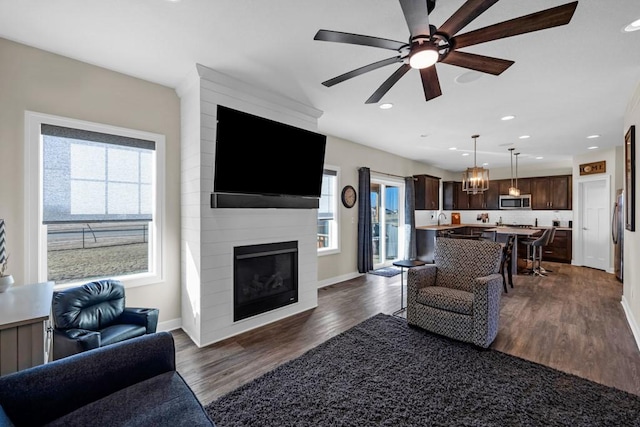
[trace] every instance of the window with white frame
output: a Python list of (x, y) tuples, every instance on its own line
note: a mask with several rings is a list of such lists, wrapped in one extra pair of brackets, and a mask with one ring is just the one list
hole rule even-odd
[(336, 253), (339, 249), (338, 222), (338, 212), (337, 208), (338, 204), (338, 169), (325, 166), (323, 173), (321, 196), (319, 203), (317, 235), (318, 253), (320, 254)]
[(60, 285), (85, 282), (104, 278), (117, 278), (129, 286), (141, 285), (161, 280), (161, 234), (164, 150), (164, 136), (155, 134), (28, 112), (26, 116), (28, 155), (27, 179), (31, 190), (27, 203), (38, 215), (31, 214), (33, 235), (28, 236), (37, 248), (27, 255), (27, 275), (38, 281), (50, 280)]

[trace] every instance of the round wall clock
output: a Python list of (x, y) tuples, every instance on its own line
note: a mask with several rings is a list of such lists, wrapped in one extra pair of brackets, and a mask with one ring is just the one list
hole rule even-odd
[(343, 188), (341, 197), (343, 205), (348, 208), (352, 208), (355, 204), (357, 199), (356, 191), (354, 187), (350, 185), (348, 185)]

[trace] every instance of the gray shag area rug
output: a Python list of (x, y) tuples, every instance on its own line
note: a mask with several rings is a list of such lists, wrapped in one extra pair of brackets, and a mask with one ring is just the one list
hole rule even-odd
[(218, 427), (239, 426), (577, 426), (640, 426), (640, 397), (632, 394), (496, 351), (483, 349), (437, 336), (416, 328), (410, 328), (404, 320), (384, 314), (378, 314), (345, 332), (210, 403), (206, 409)]
[(401, 273), (401, 269), (394, 267), (384, 267), (368, 272), (371, 274), (387, 277), (392, 277), (396, 275)]

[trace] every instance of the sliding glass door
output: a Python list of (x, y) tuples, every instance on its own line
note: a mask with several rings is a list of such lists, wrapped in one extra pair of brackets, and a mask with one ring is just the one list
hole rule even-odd
[(374, 269), (390, 265), (395, 261), (402, 258), (403, 236), (399, 231), (403, 229), (404, 209), (404, 182), (400, 180), (396, 181), (391, 179), (371, 176), (371, 191), (372, 239)]

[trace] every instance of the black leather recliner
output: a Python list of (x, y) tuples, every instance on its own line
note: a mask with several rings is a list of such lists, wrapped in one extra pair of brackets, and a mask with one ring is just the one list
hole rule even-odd
[(159, 310), (155, 308), (141, 308), (125, 307), (125, 289), (120, 281), (109, 279), (87, 283), (81, 286), (62, 290), (54, 291), (52, 304), (53, 330), (53, 359), (57, 360), (70, 355), (101, 347), (135, 337), (156, 332)]

